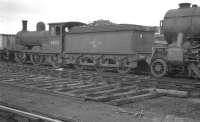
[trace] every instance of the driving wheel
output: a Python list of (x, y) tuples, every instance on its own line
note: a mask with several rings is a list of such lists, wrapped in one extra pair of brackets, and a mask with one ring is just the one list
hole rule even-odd
[(152, 61), (150, 68), (151, 68), (150, 71), (151, 69), (151, 74), (155, 77), (159, 78), (165, 76), (167, 74), (167, 70), (168, 70), (166, 61), (162, 59), (155, 59), (154, 61), (153, 59), (153, 63)]

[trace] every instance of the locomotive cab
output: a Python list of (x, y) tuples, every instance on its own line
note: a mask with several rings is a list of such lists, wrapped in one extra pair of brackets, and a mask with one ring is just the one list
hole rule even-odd
[(59, 25), (52, 25), (50, 24), (49, 28), (51, 29), (49, 29), (51, 36), (60, 36), (61, 34), (61, 26)]
[(63, 52), (65, 47), (64, 44), (65, 46), (64, 41), (64, 39), (66, 32), (70, 31), (71, 28), (75, 26), (81, 26), (86, 24), (79, 22), (61, 22), (59, 23), (49, 23), (49, 28), (50, 34), (52, 38), (52, 44), (58, 44), (60, 43), (61, 48), (58, 49), (62, 49), (59, 51)]

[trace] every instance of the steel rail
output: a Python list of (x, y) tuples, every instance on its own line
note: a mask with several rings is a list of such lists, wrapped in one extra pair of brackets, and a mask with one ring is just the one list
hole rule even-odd
[(65, 122), (60, 120), (50, 118), (48, 117), (43, 116), (31, 113), (19, 110), (9, 107), (1, 105), (0, 104), (0, 109), (3, 110), (10, 112), (14, 112), (12, 113), (23, 115), (27, 117), (30, 116), (28, 117), (32, 117), (44, 120), (52, 122)]

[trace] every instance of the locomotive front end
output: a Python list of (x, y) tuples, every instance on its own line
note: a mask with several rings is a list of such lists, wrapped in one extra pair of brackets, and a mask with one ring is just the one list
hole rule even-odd
[(196, 77), (200, 78), (200, 45), (200, 8), (196, 5), (192, 5), (192, 7), (190, 3), (180, 3), (178, 9), (169, 10), (166, 14), (161, 24), (161, 29), (165, 39), (168, 43), (168, 47), (164, 48), (154, 48), (152, 59), (151, 67), (151, 71), (153, 75), (157, 77), (161, 77), (167, 74), (171, 74), (184, 73), (188, 74), (189, 76)]
[(23, 20), (22, 23), (22, 31), (18, 32), (16, 35), (16, 43), (19, 45), (23, 46), (23, 48), (29, 49), (29, 50), (33, 48), (35, 46), (39, 46), (41, 47), (43, 43), (47, 43), (49, 38), (49, 32), (47, 31), (45, 31), (45, 24), (42, 22), (37, 23), (37, 31), (27, 31), (27, 21)]
[[(56, 61), (58, 60), (54, 61), (54, 58), (59, 59), (58, 56), (61, 52), (62, 48), (61, 40), (62, 36), (61, 34), (58, 35), (52, 34), (48, 31), (45, 30), (45, 24), (42, 22), (38, 22), (36, 26), (36, 31), (28, 31), (27, 28), (27, 21), (23, 20), (22, 23), (22, 30), (17, 33), (16, 36), (16, 44), (14, 53), (15, 61), (19, 62), (20, 63), (30, 62), (36, 65), (45, 64), (49, 64), (54, 65), (54, 62), (58, 62)], [(61, 30), (59, 26), (59, 31), (61, 31)]]

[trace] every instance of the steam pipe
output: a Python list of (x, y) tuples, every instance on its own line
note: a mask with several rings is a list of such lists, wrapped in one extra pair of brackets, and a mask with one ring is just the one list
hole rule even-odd
[(180, 32), (179, 34), (178, 32), (177, 39), (177, 47), (181, 47), (183, 42), (183, 38), (184, 34)]

